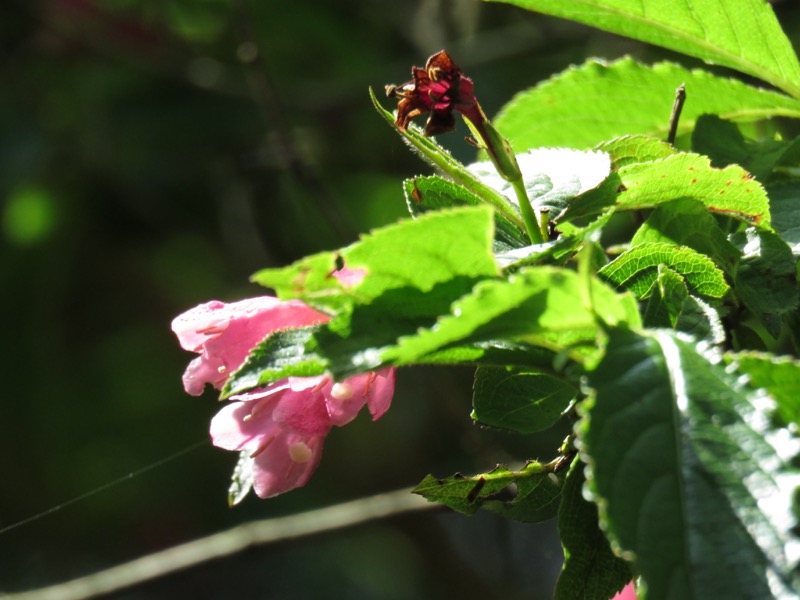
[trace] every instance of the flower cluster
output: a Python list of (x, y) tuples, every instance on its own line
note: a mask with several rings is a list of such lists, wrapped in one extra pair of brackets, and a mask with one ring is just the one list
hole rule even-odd
[[(306, 484), (319, 462), (325, 437), (333, 427), (346, 425), (366, 404), (375, 421), (389, 409), (394, 389), (394, 369), (387, 368), (335, 382), (327, 375), (312, 377), (292, 377), (232, 397), (212, 420), (210, 430), (214, 445), (227, 450), (247, 452), (251, 458), (253, 489), (260, 498), (269, 498)], [(230, 375), (243, 364), (249, 352), (261, 341), (275, 331), (322, 323), (328, 320), (327, 316), (296, 300), (283, 301), (267, 296), (248, 299), (229, 304), (213, 301), (197, 306), (174, 319), (171, 326), (183, 348), (199, 354), (189, 365), (183, 376), (184, 389), (191, 395), (200, 395), (207, 383), (220, 390)], [(345, 282), (349, 279), (342, 274), (339, 280)]]

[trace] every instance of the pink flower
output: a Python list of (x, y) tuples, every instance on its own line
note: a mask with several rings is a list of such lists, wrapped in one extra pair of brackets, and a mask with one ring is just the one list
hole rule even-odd
[(633, 582), (631, 582), (622, 589), (618, 594), (614, 596), (611, 600), (637, 600), (635, 588)]
[(263, 296), (228, 304), (218, 301), (211, 301), (200, 305), (176, 317), (172, 323), (172, 328), (184, 349), (201, 354), (188, 365), (183, 377), (184, 388), (188, 394), (199, 396), (207, 383), (220, 390), (232, 372), (239, 368), (254, 347), (272, 332), (325, 322), (330, 318), (297, 300), (281, 301), (276, 298)]
[(374, 420), (380, 418), (389, 407), (393, 393), (395, 370), (389, 368), (349, 378), (337, 384), (328, 376), (301, 378), (292, 377), (267, 387), (232, 397), (232, 401), (212, 419), (210, 431), (215, 445), (227, 450), (246, 451), (253, 459), (253, 484), (256, 494), (262, 498), (268, 498), (305, 485), (319, 463), (324, 439), (334, 425), (341, 426), (351, 421), (366, 404)]
[[(378, 371), (354, 376), (337, 383), (328, 375), (299, 378), (293, 377), (231, 397), (231, 401), (212, 419), (210, 431), (214, 445), (227, 450), (246, 451), (251, 456), (253, 487), (259, 497), (266, 498), (305, 485), (319, 462), (324, 439), (333, 426), (343, 426), (354, 418), (366, 404), (375, 421), (389, 409), (393, 395), (395, 371), (392, 367)], [(207, 383), (220, 390), (230, 374), (241, 366), (251, 349), (271, 333), (279, 330), (326, 322), (329, 318), (299, 301), (283, 301), (270, 297), (258, 297), (230, 304), (214, 301), (195, 307), (173, 320), (172, 327), (183, 348), (200, 354), (189, 365), (183, 377), (184, 386), (188, 394), (199, 395)], [(340, 279), (347, 286), (357, 285), (363, 275), (349, 270)]]

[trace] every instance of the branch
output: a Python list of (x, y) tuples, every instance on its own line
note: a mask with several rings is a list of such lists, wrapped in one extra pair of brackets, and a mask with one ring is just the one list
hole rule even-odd
[(127, 562), (96, 573), (59, 584), (25, 592), (0, 595), (3, 600), (84, 600), (119, 591), (212, 560), (230, 556), (253, 546), (298, 538), (335, 530), (405, 513), (441, 507), (411, 493), (411, 489), (402, 489), (324, 508), (288, 516), (251, 522)]

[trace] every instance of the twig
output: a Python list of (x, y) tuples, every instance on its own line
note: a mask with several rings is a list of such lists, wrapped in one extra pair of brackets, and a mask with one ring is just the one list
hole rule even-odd
[(299, 514), (247, 523), (206, 537), (166, 549), (96, 573), (59, 584), (25, 592), (1, 595), (2, 600), (84, 600), (119, 591), (208, 561), (233, 555), (252, 546), (299, 538), (343, 528), (409, 512), (431, 509), (441, 506), (411, 493), (411, 489), (402, 489)]
[(669, 144), (674, 145), (680, 116), (686, 99), (685, 83), (683, 83), (676, 89), (675, 98), (673, 105), (669, 123), (669, 132), (666, 140)]

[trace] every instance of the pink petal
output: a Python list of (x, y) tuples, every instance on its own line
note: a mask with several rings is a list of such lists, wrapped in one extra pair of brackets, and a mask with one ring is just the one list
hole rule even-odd
[(260, 498), (270, 498), (306, 484), (316, 469), (321, 458), (324, 436), (305, 437), (294, 433), (283, 432), (256, 456), (253, 468), (253, 489)]
[(214, 445), (223, 449), (236, 451), (243, 450), (254, 452), (271, 438), (281, 433), (274, 421), (272, 416), (276, 398), (282, 393), (280, 391), (273, 393), (266, 393), (259, 399), (251, 402), (237, 401), (228, 402), (213, 418), (210, 427), (210, 433)]
[(334, 272), (333, 275), (340, 283), (347, 287), (353, 287), (361, 283), (361, 282), (368, 272), (365, 268), (359, 268), (351, 269), (347, 267), (343, 267), (343, 268)]
[(373, 377), (368, 390), (368, 408), (373, 416), (373, 420), (379, 419), (389, 409), (394, 393), (396, 368), (385, 368), (369, 374)]
[(172, 328), (183, 348), (201, 353), (201, 358), (194, 361), (184, 375), (184, 386), (187, 392), (199, 396), (206, 382), (220, 389), (232, 372), (239, 368), (253, 348), (271, 333), (275, 331), (328, 321), (329, 317), (296, 300), (282, 301), (272, 297), (263, 296), (229, 304), (216, 301), (209, 302), (189, 310), (172, 321)]
[(637, 600), (635, 589), (633, 582), (632, 582), (627, 585), (616, 595), (611, 600)]
[(295, 391), (295, 386), (299, 386), (298, 378), (290, 378), (294, 386), (282, 394), (276, 404), (273, 415), (274, 420), (284, 428), (308, 436), (323, 436), (327, 434), (332, 425), (326, 409), (325, 397), (322, 392), (323, 387), (330, 386), (328, 378), (301, 378), (308, 379), (309, 383), (316, 382), (316, 385), (306, 387)]

